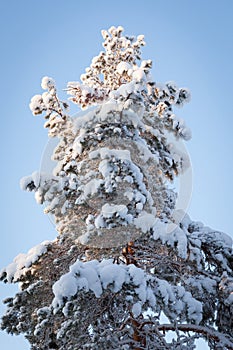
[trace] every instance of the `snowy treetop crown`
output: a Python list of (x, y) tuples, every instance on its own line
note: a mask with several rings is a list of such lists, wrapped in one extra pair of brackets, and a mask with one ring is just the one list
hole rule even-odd
[(49, 129), (49, 137), (57, 137), (60, 141), (53, 154), (53, 160), (57, 161), (57, 165), (52, 175), (39, 173), (35, 173), (21, 180), (21, 187), (35, 192), (37, 202), (46, 205), (45, 212), (53, 214), (59, 233), (74, 232), (82, 243), (88, 243), (93, 236), (95, 244), (102, 245), (102, 238), (112, 246), (136, 237), (140, 234), (155, 231), (157, 223), (167, 217), (173, 222), (172, 216), (176, 201), (176, 193), (168, 187), (168, 181), (173, 181), (177, 175), (183, 172), (188, 165), (187, 155), (176, 148), (175, 143), (181, 139), (189, 139), (191, 134), (185, 123), (174, 114), (173, 108), (181, 106), (191, 98), (188, 89), (178, 87), (172, 82), (161, 84), (153, 81), (151, 75), (152, 60), (141, 60), (141, 47), (145, 45), (143, 34), (136, 37), (123, 36), (123, 27), (111, 27), (108, 31), (102, 30), (104, 51), (92, 59), (91, 65), (81, 77), (81, 82), (69, 82), (67, 86), (68, 99), (85, 110), (88, 106), (92, 108), (73, 118), (68, 113), (69, 102), (61, 101), (58, 97), (54, 80), (48, 77), (43, 77), (41, 87), (47, 91), (32, 98), (30, 107), (34, 115), (45, 113), (45, 127)]

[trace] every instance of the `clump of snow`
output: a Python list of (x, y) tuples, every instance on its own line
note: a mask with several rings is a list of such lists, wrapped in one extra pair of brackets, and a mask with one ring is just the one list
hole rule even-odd
[(109, 204), (107, 203), (102, 206), (101, 210), (100, 215), (97, 216), (95, 220), (95, 224), (96, 228), (107, 227), (111, 228), (113, 224), (111, 223), (113, 218), (114, 218), (114, 225), (117, 223), (122, 225), (126, 225), (132, 222), (133, 219), (131, 214), (128, 214), (128, 208), (124, 205), (119, 205)]
[(73, 157), (75, 158), (76, 156), (81, 154), (83, 150), (83, 146), (82, 143), (84, 140), (84, 138), (86, 134), (86, 129), (82, 128), (81, 128), (78, 135), (75, 139), (73, 145)]
[(31, 110), (33, 114), (34, 115), (41, 114), (43, 110), (44, 106), (43, 105), (43, 100), (41, 95), (37, 94), (32, 97), (30, 102), (29, 107)]
[(149, 232), (154, 226), (157, 220), (157, 218), (153, 215), (144, 211), (143, 212), (142, 211), (138, 217), (134, 219), (134, 225), (137, 227), (135, 228), (141, 229), (143, 233)]
[(143, 307), (148, 305), (153, 309), (160, 308), (165, 310), (165, 313), (175, 320), (177, 318), (184, 319), (187, 312), (188, 319), (196, 323), (200, 322), (202, 318), (202, 307), (200, 302), (193, 298), (191, 294), (185, 291), (184, 287), (180, 286), (171, 286), (168, 282), (146, 274), (146, 272), (134, 265), (114, 264), (112, 258), (101, 262), (94, 260), (87, 262), (78, 261), (70, 267), (70, 271), (61, 277), (53, 286), (54, 300), (53, 298), (52, 306), (55, 313), (62, 308), (65, 313), (64, 305), (80, 291), (87, 292), (93, 292), (98, 299), (106, 289), (110, 289), (114, 293), (121, 291), (124, 285), (130, 285), (130, 288), (125, 288), (125, 297), (128, 302), (132, 304), (132, 312), (134, 317), (138, 317), (143, 311)]
[(155, 216), (156, 212), (152, 214), (145, 211), (142, 211), (133, 221), (134, 225), (144, 233), (152, 231), (152, 236), (154, 240), (160, 239), (163, 244), (170, 244), (173, 248), (176, 243), (179, 256), (185, 259), (187, 256), (187, 236), (184, 230), (181, 229), (177, 224), (170, 222), (166, 223), (161, 220)]
[(38, 188), (39, 186), (44, 184), (52, 179), (57, 179), (56, 177), (49, 174), (44, 173), (42, 172), (36, 171), (31, 174), (31, 175), (21, 178), (20, 182), (20, 186), (22, 190), (31, 190), (30, 187), (30, 186), (34, 186), (34, 188)]
[(163, 244), (167, 244), (173, 247), (177, 244), (177, 248), (179, 256), (185, 259), (186, 259), (187, 255), (187, 236), (185, 231), (181, 229), (178, 225), (171, 222), (166, 223), (162, 221), (159, 219), (157, 219), (152, 229), (153, 233), (153, 239), (157, 240), (157, 238), (161, 240)]
[(198, 325), (202, 319), (202, 303), (195, 299), (190, 292), (186, 292), (183, 286), (171, 286), (168, 282), (164, 280), (156, 279), (157, 286), (155, 289), (157, 299), (162, 299), (164, 306), (163, 310), (166, 315), (170, 318), (175, 320), (180, 319), (181, 321), (186, 320), (191, 320)]
[(146, 80), (146, 75), (143, 69), (140, 68), (136, 70), (133, 73), (133, 80), (137, 81), (135, 82), (143, 83), (143, 82), (145, 83), (147, 79)]
[(134, 304), (132, 308), (132, 312), (134, 317), (136, 318), (141, 314), (142, 310), (141, 304), (142, 303), (138, 302)]
[(99, 270), (99, 275), (103, 289), (107, 289), (109, 286), (113, 292), (116, 293), (120, 291), (124, 283), (126, 282), (127, 278), (127, 270), (120, 265), (116, 264), (108, 263), (110, 261), (105, 261), (102, 263), (100, 263)]
[(89, 157), (90, 159), (94, 159), (99, 157), (102, 159), (109, 159), (112, 157), (116, 157), (117, 159), (126, 160), (131, 160), (130, 153), (130, 151), (126, 150), (110, 149), (106, 147), (101, 147), (103, 148), (100, 148), (95, 151), (93, 151), (89, 153)]
[(212, 294), (214, 295), (216, 291), (217, 283), (215, 279), (212, 279), (206, 276), (205, 277), (200, 275), (200, 276), (191, 277), (191, 276), (186, 279), (185, 280), (185, 284), (189, 285), (193, 288), (195, 288), (199, 291), (198, 292), (202, 294), (207, 292), (208, 294)]
[(134, 129), (139, 127), (144, 128), (145, 126), (142, 120), (143, 115), (145, 108), (142, 103), (135, 103), (135, 100), (128, 98), (131, 94), (139, 94), (138, 90), (139, 88), (138, 84), (133, 81), (127, 84), (123, 84), (116, 90), (111, 91), (109, 95), (110, 99), (104, 103), (94, 108), (90, 108), (85, 114), (81, 114), (76, 117), (73, 122), (73, 129), (76, 134), (80, 129), (88, 130), (97, 124), (112, 123), (119, 123), (119, 125), (125, 124), (126, 125), (133, 125)]
[(47, 90), (45, 89), (51, 90), (49, 89), (54, 88), (55, 84), (55, 81), (50, 77), (45, 76), (45, 77), (42, 78), (42, 80), (41, 85), (42, 89)]
[(22, 276), (28, 271), (32, 264), (33, 264), (38, 261), (38, 260), (42, 255), (46, 253), (49, 245), (50, 245), (51, 241), (45, 241), (30, 249), (26, 254), (22, 253), (15, 257), (13, 262), (3, 269), (1, 270), (0, 275), (1, 276), (5, 276), (4, 279), (6, 279), (8, 283), (17, 282), (20, 278)]
[(210, 248), (208, 252), (208, 258), (212, 257), (213, 261), (217, 261), (220, 266), (226, 271), (230, 272), (231, 270), (227, 256), (231, 255), (232, 247), (232, 238), (226, 234), (218, 231), (212, 230), (211, 228), (203, 226), (203, 224), (199, 222), (190, 222), (188, 230), (192, 232), (191, 234), (188, 234), (189, 246), (190, 255), (189, 258), (191, 261), (195, 261), (199, 269), (201, 269), (205, 263), (205, 257), (201, 249), (203, 245), (207, 243)]
[(124, 284), (131, 284), (138, 288), (135, 292), (144, 303), (148, 301), (151, 305), (154, 300), (151, 296), (150, 289), (147, 283), (147, 278), (144, 271), (132, 265), (114, 264), (112, 258), (101, 262), (94, 260), (85, 263), (78, 260), (77, 262), (70, 267), (70, 271), (59, 279), (53, 286), (53, 292), (55, 296), (52, 305), (56, 313), (64, 304), (64, 300), (69, 299), (81, 290), (86, 292), (91, 291), (94, 293), (97, 298), (100, 297), (104, 290), (108, 288), (115, 293), (119, 292), (122, 288)]
[[(171, 285), (166, 281), (151, 277), (146, 276), (144, 271), (132, 265), (127, 266), (123, 265), (113, 264), (111, 260), (105, 260), (100, 263), (96, 261), (92, 261), (80, 264), (77, 270), (78, 264), (75, 263), (71, 268), (73, 276), (64, 275), (60, 280), (63, 284), (58, 284), (54, 289), (59, 295), (61, 302), (60, 306), (57, 304), (52, 306), (55, 314), (61, 308), (64, 315), (68, 317), (69, 307), (73, 296), (80, 291), (87, 292), (92, 291), (98, 299), (105, 290), (109, 288), (113, 293), (119, 292), (123, 286), (129, 284), (129, 288), (125, 288), (123, 292), (126, 292), (125, 299), (131, 306), (131, 310), (134, 317), (138, 317), (149, 305), (152, 310), (163, 310), (166, 315), (172, 320), (181, 321), (187, 320), (197, 324), (202, 320), (202, 308), (201, 303), (192, 297), (191, 293), (185, 291), (184, 287)], [(79, 279), (75, 284), (73, 283), (75, 279)], [(61, 286), (62, 293), (58, 292)], [(134, 280), (138, 273), (139, 277)], [(42, 308), (40, 312), (44, 313)]]
[(85, 202), (88, 198), (98, 193), (98, 191), (100, 187), (104, 182), (102, 179), (94, 179), (96, 178), (92, 179), (84, 185), (79, 186), (78, 189), (82, 193), (76, 200), (75, 204), (81, 204)]
[(119, 205), (109, 204), (107, 203), (102, 207), (101, 212), (103, 216), (103, 217), (108, 218), (112, 217), (114, 215), (120, 216), (120, 217), (124, 218), (126, 215), (128, 211), (127, 207), (124, 205)]
[(191, 293), (187, 292), (186, 292), (183, 298), (184, 303), (187, 305), (187, 313), (188, 319), (193, 320), (195, 324), (199, 324), (201, 322), (202, 318), (202, 303), (198, 301), (192, 297)]
[(123, 62), (123, 61), (119, 63), (116, 68), (117, 72), (121, 75), (124, 73), (128, 73), (128, 71), (132, 69), (132, 65), (127, 62)]

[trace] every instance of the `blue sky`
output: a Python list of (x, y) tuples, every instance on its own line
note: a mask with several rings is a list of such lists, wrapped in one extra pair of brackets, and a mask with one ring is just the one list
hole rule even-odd
[[(112, 25), (122, 25), (128, 34), (145, 34), (147, 45), (143, 51), (143, 57), (154, 61), (153, 72), (154, 80), (162, 82), (173, 80), (180, 86), (189, 87), (192, 93), (192, 101), (182, 109), (177, 111), (178, 115), (184, 118), (192, 130), (193, 138), (186, 145), (191, 158), (193, 171), (193, 193), (190, 207), (188, 211), (193, 220), (201, 221), (214, 228), (233, 235), (232, 212), (232, 185), (233, 117), (231, 107), (232, 98), (233, 27), (232, 16), (233, 4), (232, 0), (197, 0), (193, 1), (181, 0), (155, 0), (131, 1), (119, 0), (115, 2), (100, 0), (79, 1), (43, 0), (37, 2), (29, 0), (13, 1), (0, 1), (0, 33), (1, 53), (0, 57), (2, 134), (0, 139), (1, 147), (1, 227), (0, 268), (10, 263), (17, 254), (26, 251), (43, 240), (55, 238), (56, 234), (54, 227), (30, 194), (22, 192), (19, 187), (19, 179), (39, 168), (43, 150), (47, 142), (47, 132), (43, 129), (43, 118), (32, 116), (28, 106), (31, 97), (41, 91), (40, 82), (44, 75), (52, 76), (56, 80), (59, 90), (65, 88), (67, 81), (77, 80), (91, 60), (102, 48), (100, 30), (108, 28)], [(8, 336), (0, 332), (1, 348), (5, 350), (30, 348), (22, 338)], [(0, 288), (0, 300), (12, 294), (12, 289), (2, 284)], [(2, 305), (0, 310), (3, 314)]]

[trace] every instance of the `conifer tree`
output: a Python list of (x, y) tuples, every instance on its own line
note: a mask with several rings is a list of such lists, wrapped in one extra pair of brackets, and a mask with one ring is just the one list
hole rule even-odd
[[(28, 253), (17, 256), (12, 263), (1, 271), (1, 280), (7, 283), (20, 283), (21, 290), (13, 297), (5, 300), (8, 309), (2, 319), (1, 328), (12, 334), (24, 334), (33, 350), (57, 349), (61, 350), (102, 349), (136, 350), (143, 349), (196, 349), (196, 339), (204, 338), (211, 349), (233, 349), (233, 273), (232, 240), (228, 235), (211, 229), (198, 222), (191, 221), (190, 216), (176, 209), (177, 193), (171, 186), (177, 176), (183, 173), (190, 164), (187, 155), (176, 148), (176, 142), (189, 139), (191, 134), (184, 122), (175, 115), (174, 110), (189, 101), (190, 94), (187, 88), (179, 88), (172, 82), (161, 84), (154, 81), (151, 75), (152, 61), (141, 59), (141, 47), (145, 45), (144, 36), (123, 36), (123, 27), (111, 27), (108, 31), (102, 30), (104, 51), (94, 58), (79, 82), (67, 83), (68, 102), (60, 101), (54, 81), (51, 77), (43, 77), (41, 85), (44, 92), (31, 98), (30, 109), (34, 115), (43, 115), (50, 137), (59, 139), (53, 154), (53, 160), (57, 162), (53, 174), (37, 172), (20, 180), (22, 189), (33, 192), (38, 203), (44, 205), (44, 212), (52, 216), (59, 236), (53, 241), (46, 241), (31, 249)], [(84, 111), (75, 117), (69, 115), (69, 100)], [(173, 337), (166, 336), (170, 330)]]

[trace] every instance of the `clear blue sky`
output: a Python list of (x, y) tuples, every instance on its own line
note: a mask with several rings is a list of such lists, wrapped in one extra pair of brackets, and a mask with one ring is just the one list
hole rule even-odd
[[(192, 130), (193, 138), (187, 144), (192, 162), (194, 180), (192, 201), (189, 210), (192, 219), (202, 221), (207, 225), (233, 235), (232, 210), (232, 185), (233, 117), (231, 108), (233, 77), (233, 23), (232, 19), (233, 7), (233, 0), (197, 0), (193, 1), (181, 0), (106, 1), (56, 0), (42, 1), (20, 0), (2, 1), (0, 3), (0, 26), (1, 48), (0, 52), (1, 86), (1, 174), (1, 228), (0, 267), (6, 266), (19, 252), (25, 252), (33, 246), (46, 239), (54, 239), (56, 232), (41, 208), (36, 204), (32, 194), (21, 192), (19, 185), (20, 178), (39, 168), (41, 155), (47, 140), (47, 132), (43, 128), (43, 121), (41, 117), (33, 117), (28, 107), (29, 99), (36, 93), (40, 93), (40, 80), (45, 75), (52, 76), (56, 81), (59, 89), (65, 88), (67, 81), (77, 80), (92, 58), (102, 49), (100, 30), (108, 28), (112, 25), (123, 25), (127, 34), (145, 34), (147, 44), (143, 52), (143, 57), (154, 60), (153, 76), (155, 80), (163, 82), (173, 79), (180, 86), (188, 86), (192, 91), (192, 101), (177, 113), (185, 119)], [(8, 336), (0, 332), (1, 350), (25, 350), (30, 348), (22, 338)], [(12, 294), (11, 289), (1, 283), (0, 288), (0, 298), (2, 299)], [(1, 315), (3, 311), (2, 305), (0, 309)]]

